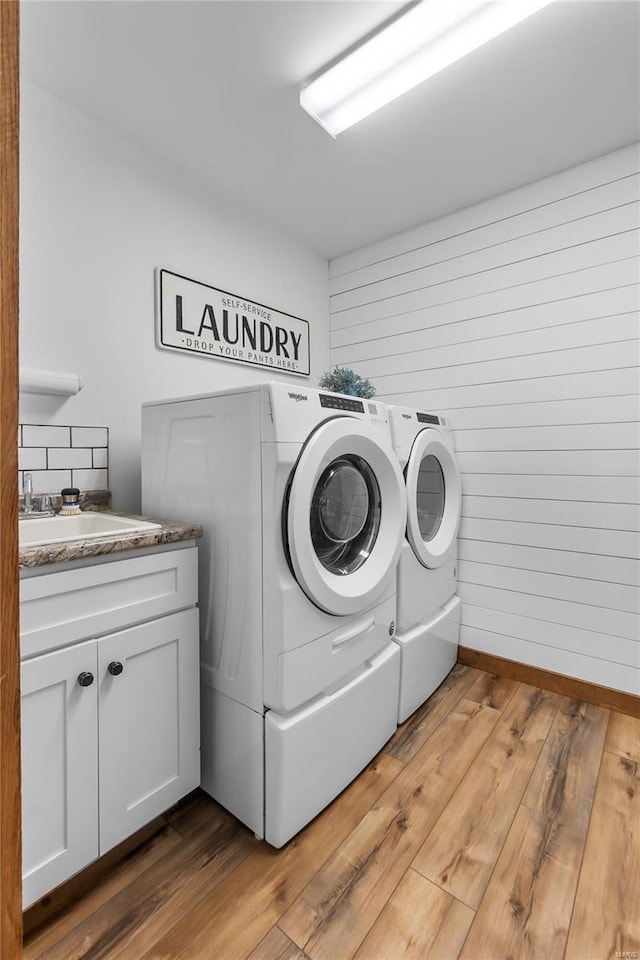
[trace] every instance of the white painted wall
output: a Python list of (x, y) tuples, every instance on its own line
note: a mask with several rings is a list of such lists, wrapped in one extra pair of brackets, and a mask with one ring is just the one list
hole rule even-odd
[(316, 385), (319, 374), (328, 367), (328, 271), (325, 259), (220, 198), (215, 207), (202, 205), (195, 186), (190, 188), (159, 162), (100, 124), (27, 82), (21, 90), (21, 229), (20, 362), (24, 367), (76, 373), (84, 380), (84, 388), (76, 397), (58, 400), (22, 395), (20, 422), (54, 424), (104, 424), (110, 427), (110, 481), (115, 508), (138, 510), (140, 503), (140, 406), (143, 401), (224, 388), (276, 377), (264, 368), (157, 350), (154, 332), (154, 267), (162, 266), (310, 321), (311, 377), (279, 376), (279, 380)]
[(379, 398), (450, 416), (463, 479), (463, 517), (460, 530), (459, 593), (463, 600), (461, 645), (631, 692), (640, 693), (639, 409), (638, 232), (639, 153), (637, 144), (331, 262), (331, 363), (350, 366), (375, 382)]

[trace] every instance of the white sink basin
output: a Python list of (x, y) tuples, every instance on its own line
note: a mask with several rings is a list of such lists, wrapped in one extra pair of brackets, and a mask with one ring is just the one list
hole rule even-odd
[(125, 536), (160, 529), (162, 525), (148, 521), (97, 512), (86, 511), (78, 515), (25, 519), (19, 521), (19, 546), (25, 546), (58, 543), (76, 540), (83, 540), (113, 536)]

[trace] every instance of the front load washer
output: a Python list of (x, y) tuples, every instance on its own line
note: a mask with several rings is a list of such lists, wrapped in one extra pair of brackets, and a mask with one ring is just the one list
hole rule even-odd
[(280, 383), (264, 383), (241, 389), (143, 405), (142, 462), (143, 510), (156, 517), (176, 516), (201, 523), (199, 591), (201, 627), (202, 787), (271, 845), (281, 846), (337, 795), (370, 760), (396, 729), (400, 662), (398, 646), (391, 641), (396, 617), (396, 567), (404, 535), (406, 507), (404, 481), (391, 445), (387, 409), (381, 403)]
[(451, 431), (443, 417), (391, 404), (388, 408), (392, 443), (405, 477), (407, 500), (406, 532), (397, 569), (397, 631), (395, 639), (401, 649), (401, 666), (399, 722), (403, 721), (425, 701), (451, 670), (456, 660), (460, 625), (460, 601), (457, 595), (457, 535), (460, 521), (461, 486)]

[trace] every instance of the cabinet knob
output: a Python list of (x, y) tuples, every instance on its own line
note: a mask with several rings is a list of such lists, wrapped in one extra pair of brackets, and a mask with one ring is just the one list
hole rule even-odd
[(118, 661), (112, 661), (108, 666), (108, 671), (112, 676), (116, 676), (120, 675), (123, 671), (123, 664)]
[(78, 677), (78, 682), (80, 686), (84, 687), (88, 687), (93, 683), (94, 679), (94, 675), (90, 672), (81, 672)]

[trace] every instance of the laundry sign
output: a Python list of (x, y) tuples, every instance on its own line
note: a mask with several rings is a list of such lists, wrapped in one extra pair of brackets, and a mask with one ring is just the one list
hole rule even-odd
[(310, 372), (309, 325), (307, 321), (245, 298), (161, 268), (156, 268), (156, 330), (158, 347), (198, 354), (202, 356), (262, 366), (277, 371), (308, 376)]

